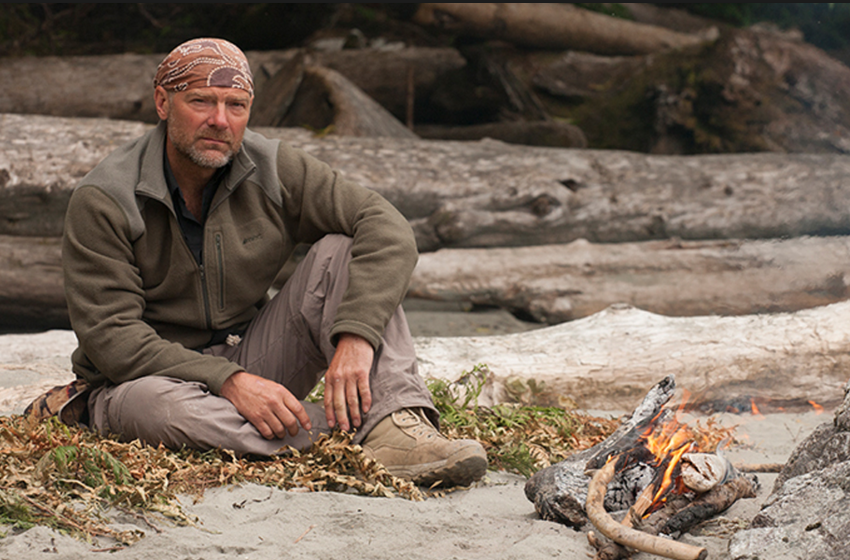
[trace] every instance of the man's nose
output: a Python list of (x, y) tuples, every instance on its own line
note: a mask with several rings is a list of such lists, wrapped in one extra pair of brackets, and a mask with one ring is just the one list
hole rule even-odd
[(228, 124), (226, 109), (226, 105), (223, 101), (218, 103), (216, 103), (207, 121), (209, 126), (219, 128), (227, 128)]

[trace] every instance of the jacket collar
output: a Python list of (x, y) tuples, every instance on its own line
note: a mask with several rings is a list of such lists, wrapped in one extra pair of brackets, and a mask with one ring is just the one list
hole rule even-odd
[[(163, 154), (165, 149), (166, 133), (166, 121), (161, 121), (150, 133), (147, 147), (142, 158), (139, 181), (135, 189), (136, 194), (152, 198), (161, 202), (172, 208), (171, 196), (165, 178), (165, 172), (163, 164)], [(234, 190), (258, 168), (244, 148), (244, 141), (243, 147), (233, 159), (230, 170), (224, 178), (220, 186), (226, 188), (228, 193)]]

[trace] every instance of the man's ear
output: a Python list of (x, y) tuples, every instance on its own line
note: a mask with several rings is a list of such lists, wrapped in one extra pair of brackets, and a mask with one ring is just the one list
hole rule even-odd
[(154, 93), (154, 97), (155, 105), (158, 116), (162, 121), (167, 120), (169, 101), (168, 94), (162, 86), (156, 86)]

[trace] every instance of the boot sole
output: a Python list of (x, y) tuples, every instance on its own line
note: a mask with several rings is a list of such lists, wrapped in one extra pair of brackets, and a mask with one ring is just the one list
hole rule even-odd
[(446, 460), (422, 464), (389, 468), (388, 471), (395, 476), (407, 479), (420, 486), (467, 486), (483, 477), (487, 470), (488, 462), (485, 455), (475, 454), (463, 456), (470, 449), (466, 449), (459, 453), (460, 457), (450, 457)]

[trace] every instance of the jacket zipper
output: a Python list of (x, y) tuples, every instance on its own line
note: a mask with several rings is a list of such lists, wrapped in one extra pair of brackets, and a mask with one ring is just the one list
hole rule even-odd
[(212, 330), (212, 322), (208, 289), (206, 279), (206, 273), (204, 264), (199, 264), (200, 276), (202, 287), (202, 292), (203, 296), (207, 330)]
[(224, 297), (225, 293), (224, 282), (223, 257), (222, 238), (221, 233), (216, 233), (215, 237), (215, 241), (217, 256), (217, 262), (219, 286), (219, 310), (223, 312), (225, 305)]

